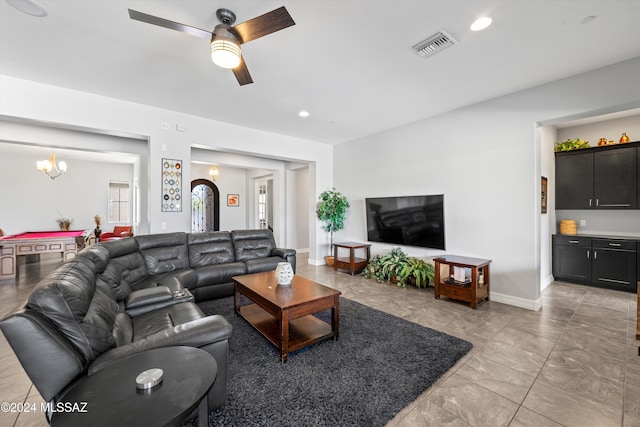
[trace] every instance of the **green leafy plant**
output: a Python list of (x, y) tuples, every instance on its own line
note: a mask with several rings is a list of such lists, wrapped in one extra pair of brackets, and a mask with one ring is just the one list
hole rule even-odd
[(394, 248), (388, 253), (371, 257), (367, 266), (363, 271), (362, 275), (366, 278), (373, 278), (379, 282), (390, 281), (399, 281), (400, 279), (399, 273), (400, 273), (409, 258), (400, 248)]
[(362, 276), (367, 279), (372, 278), (379, 282), (383, 282), (385, 280), (384, 276), (382, 272), (381, 265), (382, 255), (377, 254), (370, 258), (368, 264), (362, 273)]
[(554, 152), (568, 151), (585, 148), (589, 148), (590, 146), (588, 141), (581, 140), (580, 138), (572, 139), (574, 140), (568, 138), (566, 141), (560, 143), (556, 143), (554, 147)]
[(433, 265), (421, 259), (413, 257), (409, 257), (405, 264), (399, 273), (400, 279), (397, 285), (405, 287), (412, 281), (418, 288), (422, 287), (426, 288), (429, 282), (434, 280), (435, 271)]
[(330, 233), (330, 254), (333, 248), (333, 233), (343, 229), (347, 210), (350, 206), (350, 205), (346, 197), (333, 188), (332, 189), (322, 192), (319, 197), (319, 202), (316, 210), (317, 218), (324, 223), (324, 230)]
[(409, 257), (399, 248), (394, 248), (387, 254), (382, 256), (381, 263), (381, 270), (386, 280), (395, 281), (400, 281), (399, 274), (407, 263)]
[(435, 271), (433, 265), (421, 259), (409, 256), (403, 252), (401, 248), (395, 248), (383, 255), (378, 254), (371, 257), (368, 264), (361, 274), (365, 278), (372, 278), (379, 282), (394, 282), (399, 286), (406, 287), (407, 284), (415, 284), (418, 288), (422, 287), (426, 288), (429, 282), (434, 280)]

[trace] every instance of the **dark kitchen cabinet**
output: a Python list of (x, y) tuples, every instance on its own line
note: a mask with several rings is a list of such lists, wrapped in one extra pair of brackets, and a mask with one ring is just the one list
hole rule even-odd
[(555, 191), (556, 195), (556, 209), (591, 209), (593, 202), (593, 195), (594, 183), (593, 166), (594, 162), (593, 153), (577, 153), (570, 155), (556, 155), (555, 163), (556, 173), (555, 181), (556, 185)]
[(592, 283), (617, 289), (635, 291), (637, 278), (636, 263), (636, 243), (632, 241), (601, 239), (592, 239), (592, 246), (593, 257), (592, 262)]
[(565, 279), (571, 281), (576, 281), (580, 283), (587, 283), (591, 281), (591, 238), (583, 237), (559, 235), (554, 235), (552, 239), (553, 241), (553, 249), (552, 268), (554, 277), (559, 280)]
[(597, 147), (565, 152), (555, 153), (555, 163), (556, 209), (638, 209), (640, 205), (640, 142), (601, 147)]
[(594, 153), (594, 187), (595, 207), (606, 209), (636, 209), (637, 207), (637, 148), (627, 147), (615, 150), (599, 151)]
[(552, 239), (553, 244), (552, 265), (553, 274), (556, 280), (559, 280), (633, 292), (637, 291), (638, 269), (637, 260), (638, 256), (636, 248), (640, 245), (635, 240), (619, 239), (609, 239), (581, 236), (554, 235)]

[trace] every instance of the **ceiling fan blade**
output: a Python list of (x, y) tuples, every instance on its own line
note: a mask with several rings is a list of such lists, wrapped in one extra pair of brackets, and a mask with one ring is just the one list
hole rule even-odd
[(295, 23), (284, 6), (232, 27), (232, 31), (236, 32), (242, 44), (248, 42), (286, 28), (295, 24)]
[(210, 40), (212, 36), (212, 33), (198, 28), (175, 22), (130, 9), (128, 9), (130, 18), (135, 20), (170, 29)]
[(232, 70), (238, 82), (241, 86), (253, 83), (252, 77), (249, 72), (243, 57), (241, 55), (241, 60), (240, 65)]

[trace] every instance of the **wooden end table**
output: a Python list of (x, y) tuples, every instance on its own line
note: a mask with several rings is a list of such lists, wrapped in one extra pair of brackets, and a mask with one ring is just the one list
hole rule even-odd
[[(296, 275), (289, 286), (279, 286), (273, 271), (232, 277), (235, 283), (235, 313), (245, 319), (280, 351), (281, 362), (287, 362), (288, 353), (331, 337), (338, 340), (339, 330), (339, 298), (341, 292)], [(331, 325), (312, 315), (329, 309), (332, 311)], [(253, 304), (241, 305), (240, 295), (247, 297)]]
[[(465, 257), (452, 255), (434, 258), (435, 266), (435, 298), (438, 299), (442, 296), (470, 303), (471, 307), (476, 309), (479, 302), (490, 299), (490, 266), (491, 260)], [(464, 282), (459, 282), (454, 279), (454, 267), (469, 268), (471, 272), (468, 283)], [(448, 272), (442, 274), (443, 269)]]
[[(334, 270), (341, 269), (345, 269), (350, 271), (351, 275), (353, 275), (357, 272), (363, 270), (368, 264), (370, 257), (370, 250), (371, 244), (352, 242), (343, 242), (334, 244)], [(339, 257), (339, 249), (342, 248), (349, 249), (349, 258)], [(358, 249), (364, 249), (365, 253), (364, 258), (356, 257), (355, 251)]]

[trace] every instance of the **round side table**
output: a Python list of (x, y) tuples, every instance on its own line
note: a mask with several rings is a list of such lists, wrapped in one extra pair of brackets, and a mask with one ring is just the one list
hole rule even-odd
[[(196, 407), (199, 407), (199, 426), (208, 426), (208, 392), (216, 379), (217, 371), (216, 361), (209, 353), (194, 347), (179, 346), (154, 349), (129, 356), (113, 363), (93, 374), (83, 378), (55, 403), (51, 421), (52, 427), (85, 425), (96, 426), (141, 427), (180, 426)], [(162, 369), (164, 374), (162, 382), (151, 389), (141, 390), (136, 388), (136, 378), (141, 372), (154, 368)]]

